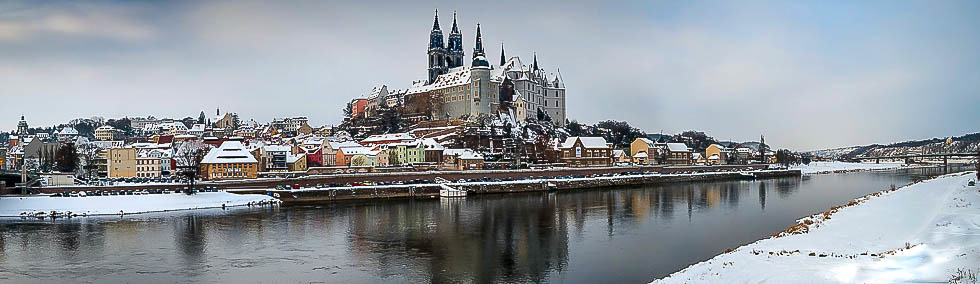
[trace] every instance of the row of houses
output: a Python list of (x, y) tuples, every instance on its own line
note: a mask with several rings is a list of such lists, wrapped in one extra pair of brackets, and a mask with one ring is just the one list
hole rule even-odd
[[(607, 142), (601, 137), (569, 137), (564, 142), (556, 143), (560, 156), (559, 162), (572, 167), (609, 166), (616, 164), (680, 166), (701, 165), (747, 164), (760, 155), (752, 149), (745, 147), (726, 147), (719, 144), (713, 144), (706, 148), (704, 152), (697, 152), (684, 143), (676, 142), (668, 142), (663, 139), (655, 141), (648, 138), (637, 138), (630, 145), (629, 149), (614, 149), (613, 145)], [(773, 158), (775, 153), (767, 152), (766, 157)]]

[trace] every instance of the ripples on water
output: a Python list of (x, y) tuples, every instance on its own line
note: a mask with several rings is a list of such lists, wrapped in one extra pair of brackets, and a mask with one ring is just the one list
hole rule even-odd
[(453, 200), (393, 200), (334, 203), (312, 207), (261, 208), (201, 211), (116, 217), (94, 217), (52, 221), (0, 220), (0, 281), (9, 283), (66, 282), (212, 283), (217, 282), (339, 283), (418, 282), (647, 282), (711, 257), (725, 250), (763, 238), (792, 224), (794, 220), (866, 194), (940, 173), (939, 168), (883, 172), (838, 174), (753, 181), (693, 183), (552, 193), (531, 193), (475, 196)]

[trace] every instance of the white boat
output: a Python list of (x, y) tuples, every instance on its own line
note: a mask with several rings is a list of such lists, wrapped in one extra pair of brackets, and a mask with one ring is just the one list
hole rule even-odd
[(440, 192), (440, 197), (447, 198), (454, 198), (465, 197), (466, 195), (466, 191), (464, 190), (455, 189), (443, 184), (440, 184), (441, 187)]

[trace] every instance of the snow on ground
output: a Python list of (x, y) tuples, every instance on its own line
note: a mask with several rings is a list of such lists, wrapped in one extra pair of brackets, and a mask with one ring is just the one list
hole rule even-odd
[(836, 162), (813, 162), (808, 165), (798, 165), (789, 167), (792, 169), (800, 169), (803, 174), (815, 174), (830, 173), (840, 171), (880, 170), (900, 168), (906, 165), (904, 163), (896, 162), (883, 162), (879, 164), (873, 163), (856, 163), (840, 162), (834, 161)]
[(845, 207), (825, 218), (822, 213), (801, 220), (818, 220), (808, 228), (810, 232), (760, 240), (694, 265), (654, 282), (671, 283), (693, 282), (728, 283), (764, 282), (779, 283), (843, 282), (852, 283), (935, 282), (948, 282), (962, 270), (980, 274), (980, 213), (980, 186), (967, 186), (968, 180), (975, 178), (975, 173), (953, 174), (880, 194), (857, 205)]
[(224, 192), (205, 192), (191, 195), (181, 193), (165, 194), (110, 196), (66, 197), (34, 196), (19, 197), (0, 197), (0, 217), (19, 217), (24, 211), (29, 214), (40, 212), (48, 213), (52, 211), (65, 212), (69, 211), (73, 214), (100, 215), (117, 215), (121, 212), (128, 214), (195, 209), (218, 208), (224, 206), (241, 206), (249, 204), (267, 203), (277, 201), (270, 196), (262, 195), (247, 195)]

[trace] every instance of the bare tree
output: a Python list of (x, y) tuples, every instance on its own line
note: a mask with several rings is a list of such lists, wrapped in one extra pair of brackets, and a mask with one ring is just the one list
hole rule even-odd
[(178, 148), (174, 156), (179, 175), (183, 176), (188, 184), (188, 186), (185, 190), (185, 194), (192, 194), (195, 181), (200, 178), (201, 166), (202, 161), (210, 147), (199, 140), (190, 140), (182, 143)]
[(80, 162), (80, 172), (90, 179), (94, 176), (94, 174), (98, 169), (96, 162), (99, 158), (99, 154), (102, 149), (93, 143), (88, 143), (86, 138), (83, 142), (84, 137), (79, 139), (77, 150), (78, 152), (78, 158)]
[(975, 166), (977, 173), (976, 172), (977, 179), (980, 179), (980, 149), (978, 149), (977, 156), (977, 160), (975, 164)]

